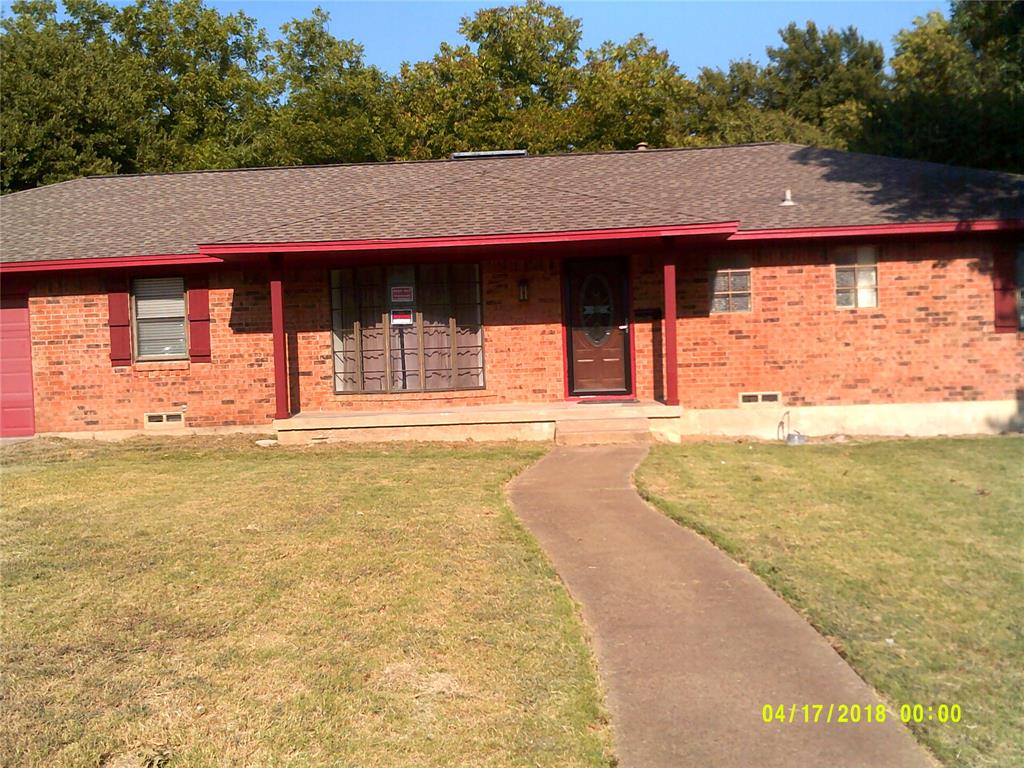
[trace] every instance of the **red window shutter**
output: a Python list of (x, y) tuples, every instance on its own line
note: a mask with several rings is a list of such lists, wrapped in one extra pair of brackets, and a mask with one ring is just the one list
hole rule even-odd
[(198, 363), (211, 363), (210, 319), (208, 279), (207, 275), (195, 275), (188, 278), (187, 282), (188, 288), (187, 306), (189, 333), (189, 354), (191, 362)]
[(1008, 245), (999, 245), (995, 251), (993, 258), (993, 278), (995, 329), (996, 333), (1016, 333), (1019, 329), (1019, 319), (1017, 305), (1017, 292), (1014, 255), (1013, 249)]
[(123, 276), (113, 276), (107, 280), (108, 296), (108, 321), (110, 336), (110, 356), (112, 366), (123, 366), (132, 364), (132, 351), (130, 325), (130, 302), (127, 278)]

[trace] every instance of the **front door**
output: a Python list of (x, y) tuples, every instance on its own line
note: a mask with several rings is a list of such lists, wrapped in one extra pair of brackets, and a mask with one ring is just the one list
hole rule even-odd
[(595, 395), (623, 395), (632, 392), (628, 300), (628, 264), (624, 258), (603, 258), (599, 259), (575, 259), (567, 261), (566, 302), (568, 337), (568, 365), (571, 394), (576, 396)]

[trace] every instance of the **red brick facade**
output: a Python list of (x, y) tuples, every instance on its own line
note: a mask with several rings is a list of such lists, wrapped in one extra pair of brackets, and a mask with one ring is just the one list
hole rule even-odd
[(177, 411), (186, 406), (187, 425), (195, 427), (267, 424), (273, 417), (273, 369), (267, 281), (267, 273), (245, 274), (239, 270), (227, 270), (210, 273), (212, 363), (152, 362), (119, 367), (111, 367), (107, 296), (103, 278), (94, 272), (39, 278), (30, 294), (37, 432), (57, 432), (141, 429), (145, 412)]
[(1014, 399), (1024, 384), (1024, 333), (995, 333), (992, 275), (993, 243), (981, 240), (881, 243), (878, 266), (878, 308), (837, 310), (831, 249), (821, 245), (762, 247), (751, 251), (752, 312), (708, 315), (708, 255), (684, 262), (679, 281), (679, 323), (680, 394), (684, 406), (695, 408), (735, 408), (740, 391), (780, 391), (787, 406)]
[[(785, 405), (811, 405), (1013, 399), (1024, 385), (1024, 336), (994, 333), (990, 240), (883, 243), (878, 266), (879, 307), (847, 311), (835, 307), (834, 270), (828, 249), (820, 245), (750, 248), (753, 288), (751, 312), (709, 315), (709, 253), (695, 250), (680, 256), (678, 295), (680, 400), (688, 408), (735, 408), (740, 391), (780, 391)], [(212, 363), (171, 362), (112, 367), (104, 280), (95, 270), (37, 278), (30, 295), (37, 432), (140, 429), (144, 412), (185, 410), (188, 427), (269, 424), (274, 414), (274, 380), (267, 270), (218, 267), (209, 272)], [(284, 291), (292, 411), (389, 410), (507, 402), (561, 402), (565, 396), (560, 260), (553, 258), (494, 258), (482, 262), (486, 388), (477, 391), (386, 395), (334, 394), (328, 266), (286, 268)], [(646, 255), (631, 259), (633, 307), (644, 311), (634, 326), (636, 396), (645, 400), (663, 396), (662, 322), (649, 313), (662, 307), (661, 266), (657, 257)], [(519, 302), (516, 285), (528, 279), (530, 300)]]

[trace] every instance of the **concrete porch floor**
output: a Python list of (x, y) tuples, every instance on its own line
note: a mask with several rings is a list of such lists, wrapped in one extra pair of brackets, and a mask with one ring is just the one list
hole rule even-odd
[(273, 426), (282, 444), (301, 444), (314, 442), (423, 440), (428, 441), (499, 441), (503, 440), (552, 441), (566, 445), (649, 441), (653, 439), (678, 442), (681, 408), (652, 401), (628, 402), (512, 403), (483, 406), (464, 406), (424, 410), (396, 410), (365, 412), (303, 412), (286, 419), (275, 420)]

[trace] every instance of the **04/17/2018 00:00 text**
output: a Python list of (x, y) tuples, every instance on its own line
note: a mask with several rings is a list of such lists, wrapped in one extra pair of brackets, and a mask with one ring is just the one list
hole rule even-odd
[[(884, 723), (890, 714), (883, 703), (873, 705), (847, 704), (802, 704), (779, 705), (765, 704), (762, 708), (762, 718), (765, 723), (777, 722), (782, 723), (815, 723), (834, 724)], [(918, 704), (901, 704), (898, 709), (899, 719), (904, 723), (936, 722), (941, 723), (959, 723), (962, 718), (962, 708), (959, 704), (930, 706)]]

